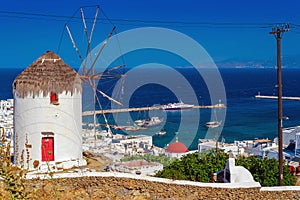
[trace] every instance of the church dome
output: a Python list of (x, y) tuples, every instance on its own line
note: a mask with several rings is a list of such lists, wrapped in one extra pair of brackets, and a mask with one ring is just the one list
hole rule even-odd
[(165, 152), (174, 153), (184, 153), (189, 152), (189, 151), (185, 145), (182, 143), (177, 141), (169, 145), (165, 151)]

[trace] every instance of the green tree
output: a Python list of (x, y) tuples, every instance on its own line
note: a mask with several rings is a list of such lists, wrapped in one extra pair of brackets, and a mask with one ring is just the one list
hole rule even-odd
[(213, 150), (208, 152), (188, 154), (182, 157), (180, 160), (176, 159), (171, 162), (168, 166), (164, 167), (164, 169), (156, 174), (157, 177), (169, 178), (174, 179), (187, 180), (205, 182), (210, 182), (212, 175), (216, 172), (223, 169), (226, 163), (227, 155), (223, 151), (217, 150), (219, 151)]
[[(239, 165), (243, 166), (250, 171), (253, 176), (254, 180), (258, 182), (263, 186), (277, 186), (278, 184), (278, 162), (276, 159), (258, 158), (255, 156), (250, 156), (248, 157), (240, 157), (236, 160), (236, 164)], [(284, 180), (283, 178), (283, 183), (285, 186), (290, 185), (295, 185), (296, 181), (295, 177), (289, 172), (288, 167), (284, 164), (283, 170)]]
[[(213, 150), (208, 152), (200, 153), (195, 153), (184, 156), (180, 159), (176, 159), (172, 161), (169, 165), (165, 166), (163, 170), (157, 173), (156, 176), (166, 178), (182, 180), (187, 180), (205, 182), (210, 182), (213, 174), (214, 173), (225, 168), (226, 162), (228, 155), (220, 150)], [(263, 186), (274, 186), (278, 185), (278, 161), (275, 159), (266, 159), (258, 158), (255, 156), (250, 156), (248, 157), (240, 157), (236, 159), (236, 165), (243, 166), (250, 171), (253, 176), (254, 180), (258, 182)], [(296, 180), (294, 176), (290, 173), (286, 164), (283, 169), (284, 174), (283, 185), (295, 185)]]

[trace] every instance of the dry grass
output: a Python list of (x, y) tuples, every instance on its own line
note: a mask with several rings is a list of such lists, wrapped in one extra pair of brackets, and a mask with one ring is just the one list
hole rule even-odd
[(296, 184), (294, 185), (299, 186), (300, 186), (300, 175), (297, 175), (296, 178)]
[[(4, 179), (5, 187), (9, 194), (11, 199), (29, 199), (28, 193), (25, 190), (25, 178), (27, 170), (22, 168), (21, 169), (13, 165), (12, 161), (11, 163), (10, 142), (7, 142), (5, 138), (3, 136), (2, 140), (2, 144), (0, 148), (0, 176)], [(22, 163), (25, 160), (21, 160)]]

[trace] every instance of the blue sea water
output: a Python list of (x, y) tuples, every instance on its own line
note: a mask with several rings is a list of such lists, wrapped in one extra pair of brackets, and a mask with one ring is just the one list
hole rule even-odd
[[(220, 135), (219, 139), (224, 138), (226, 142), (231, 142), (237, 140), (260, 138), (267, 138), (272, 139), (277, 136), (277, 100), (255, 99), (254, 96), (259, 92), (263, 95), (277, 95), (277, 73), (275, 69), (246, 69), (219, 69), (223, 80), (226, 91), (226, 100), (227, 104), (226, 117), (222, 131), (218, 134), (218, 130), (209, 130), (212, 135), (216, 134)], [(143, 131), (133, 132), (123, 132), (123, 134), (135, 135), (140, 134), (152, 135), (154, 144), (158, 146), (163, 147), (175, 140), (175, 134), (179, 129), (178, 140), (184, 143), (191, 149), (197, 149), (198, 139), (206, 137), (208, 129), (205, 127), (205, 123), (210, 120), (212, 110), (208, 109), (193, 109), (180, 112), (175, 112), (155, 111), (125, 114), (126, 113), (120, 113), (116, 115), (107, 115), (110, 124), (119, 121), (119, 125), (131, 125), (134, 120), (150, 116), (159, 116), (164, 118), (164, 123), (160, 126)], [(154, 104), (165, 104), (178, 101), (175, 95), (167, 88), (157, 84), (147, 84), (135, 90), (130, 100), (130, 107), (152, 106)], [(182, 100), (187, 103), (198, 103), (198, 105), (207, 105), (211, 104), (207, 88), (201, 77), (192, 68), (181, 68), (177, 71), (182, 74), (189, 81), (197, 95), (198, 102), (191, 102), (188, 96), (182, 97)], [(283, 96), (300, 96), (300, 69), (283, 69)], [(14, 79), (22, 70), (20, 69), (0, 69), (1, 86), (0, 89), (0, 99), (12, 98), (12, 83)], [(283, 122), (284, 127), (287, 127), (300, 125), (300, 101), (283, 101), (283, 115), (290, 118)], [(98, 88), (110, 95), (113, 89), (113, 83), (100, 82)], [(155, 133), (161, 129), (163, 129), (168, 133), (163, 136), (156, 136)], [(101, 101), (105, 107), (110, 105), (106, 99), (101, 98)], [(200, 121), (195, 121), (193, 117), (200, 113)], [(99, 123), (103, 122), (102, 116), (98, 116)], [(85, 121), (90, 121), (92, 118), (84, 118)], [(181, 118), (184, 118), (184, 124), (180, 123)]]
[(0, 68), (0, 79), (1, 83), (0, 92), (0, 99), (2, 100), (10, 98), (13, 98), (12, 89), (12, 84), (17, 75), (23, 71), (22, 69), (6, 68)]

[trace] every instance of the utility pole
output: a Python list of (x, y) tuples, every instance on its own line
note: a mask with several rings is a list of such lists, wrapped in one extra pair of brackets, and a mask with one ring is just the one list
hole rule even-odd
[(279, 171), (279, 175), (278, 180), (279, 186), (283, 186), (283, 151), (282, 130), (283, 126), (282, 121), (282, 82), (281, 61), (281, 39), (284, 32), (288, 32), (289, 30), (289, 24), (283, 24), (281, 25), (273, 26), (271, 31), (270, 34), (275, 35), (275, 37), (277, 41), (277, 78), (278, 84), (277, 82), (278, 92), (278, 157), (279, 165), (278, 167)]
[(220, 133), (216, 132), (216, 151), (218, 151), (218, 140), (219, 134)]

